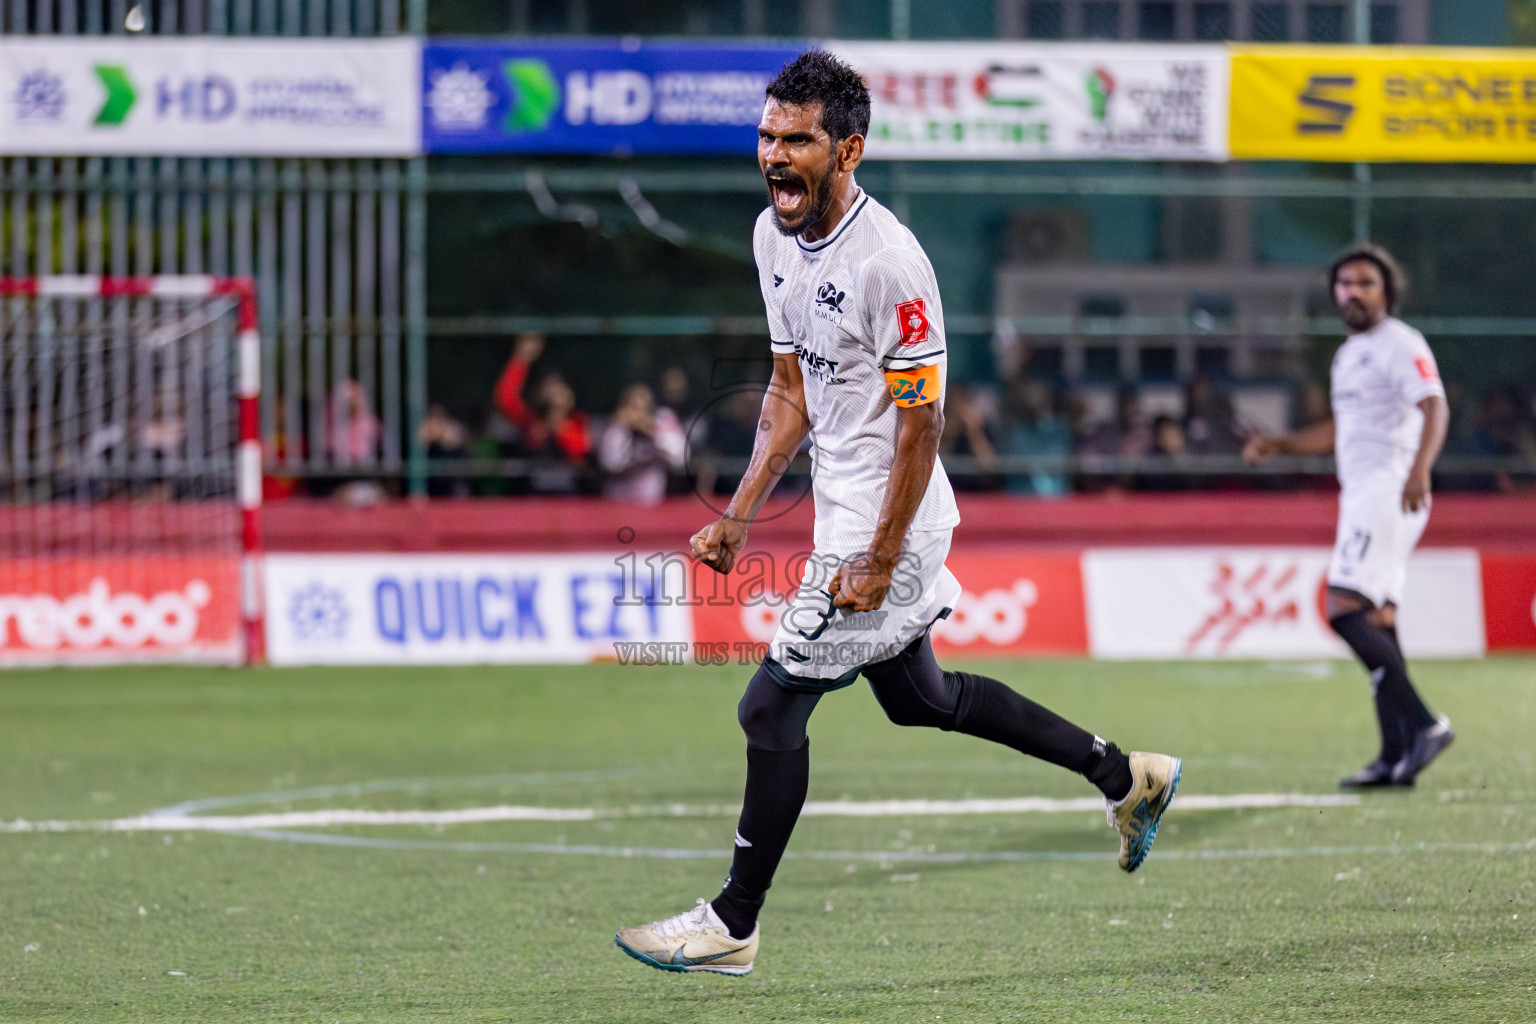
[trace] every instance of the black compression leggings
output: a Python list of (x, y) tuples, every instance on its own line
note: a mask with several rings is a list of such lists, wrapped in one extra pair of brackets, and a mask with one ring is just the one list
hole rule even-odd
[[(938, 665), (926, 633), (895, 657), (866, 667), (863, 671), (880, 706), (894, 724), (957, 731), (997, 742), (1074, 771), (1085, 772), (1097, 761), (1094, 736), (991, 678), (970, 673), (945, 671)], [(799, 750), (807, 741), (806, 725), (821, 695), (791, 691), (780, 686), (761, 667), (753, 676), (738, 707), (738, 717), (750, 747), (775, 751)]]

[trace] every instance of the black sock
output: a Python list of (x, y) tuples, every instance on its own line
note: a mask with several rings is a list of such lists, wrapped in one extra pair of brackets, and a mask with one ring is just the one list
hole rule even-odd
[(1367, 669), (1371, 682), (1382, 742), (1379, 759), (1390, 764), (1401, 759), (1414, 732), (1435, 720), (1421, 701), (1407, 674), (1405, 662), (1393, 631), (1371, 623), (1368, 609), (1358, 609), (1329, 620), (1333, 629), (1351, 648)]
[(1128, 758), (1116, 747), (1012, 690), (1000, 681), (973, 673), (944, 673), (955, 678), (962, 686), (954, 727), (955, 731), (991, 740), (1086, 776), (1110, 799), (1119, 800), (1133, 788)]
[(731, 870), (721, 893), (711, 904), (734, 938), (745, 939), (752, 932), (767, 891), (793, 831), (808, 790), (809, 766), (809, 740), (796, 751), (769, 750), (747, 746), (748, 771)]
[(1402, 665), (1401, 686), (1395, 685), (1390, 697), (1408, 722), (1410, 739), (1413, 732), (1434, 724), (1437, 719), (1424, 703), (1413, 685), (1406, 669), (1406, 659), (1403, 653), (1395, 624), (1388, 627), (1381, 627), (1390, 639), (1397, 653), (1397, 661)]

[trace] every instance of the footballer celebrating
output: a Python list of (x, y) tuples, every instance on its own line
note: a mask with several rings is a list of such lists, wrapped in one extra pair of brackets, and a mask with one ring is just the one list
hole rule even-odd
[(718, 572), (731, 572), (758, 511), (807, 435), (814, 441), (814, 548), (801, 583), (737, 709), (747, 742), (747, 777), (730, 872), (719, 896), (677, 916), (618, 931), (614, 940), (627, 954), (658, 969), (744, 974), (751, 970), (759, 943), (758, 914), (807, 796), (810, 759), (806, 724), (821, 697), (865, 677), (885, 714), (898, 725), (935, 727), (989, 739), (1083, 775), (1103, 792), (1110, 824), (1120, 833), (1120, 868), (1133, 872), (1145, 859), (1181, 776), (1179, 758), (1119, 749), (988, 677), (940, 669), (929, 641), (929, 629), (953, 607), (961, 587), (944, 563), (959, 516), (949, 482), (938, 460), (947, 361), (942, 308), (932, 266), (911, 232), (855, 183), (870, 118), (870, 94), (858, 72), (825, 51), (810, 50), (785, 66), (768, 87), (757, 152), (771, 203), (755, 224), (754, 250), (769, 321), (773, 369), (749, 466), (724, 515), (691, 538), (693, 554)]
[(1332, 419), (1279, 437), (1251, 437), (1243, 454), (1253, 464), (1277, 454), (1335, 454), (1341, 491), (1336, 538), (1327, 575), (1326, 613), (1333, 628), (1369, 671), (1381, 736), (1380, 752), (1372, 762), (1339, 783), (1346, 788), (1413, 785), (1416, 776), (1455, 739), (1448, 719), (1431, 715), (1409, 679), (1396, 628), (1396, 611), (1404, 586), (1408, 559), (1427, 525), (1430, 511), (1430, 472), (1446, 438), (1449, 410), (1433, 355), (1423, 335), (1392, 315), (1401, 296), (1403, 275), (1388, 252), (1371, 244), (1348, 249), (1331, 265), (1329, 279), (1333, 300), (1350, 334), (1334, 356), (1331, 369)]

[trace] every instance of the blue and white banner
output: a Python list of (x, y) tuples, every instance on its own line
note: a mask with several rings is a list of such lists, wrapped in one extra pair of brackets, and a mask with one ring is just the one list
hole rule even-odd
[(273, 554), (264, 559), (268, 658), (273, 665), (384, 664), (582, 663), (598, 660), (645, 660), (662, 645), (680, 649), (693, 643), (692, 608), (656, 598), (649, 572), (634, 573), (635, 555), (603, 554), (501, 555), (494, 554)]
[(803, 47), (762, 45), (697, 45), (639, 42), (571, 43), (476, 41), (432, 41), (423, 48), (422, 115), (424, 146), (429, 153), (627, 154), (752, 154), (768, 81)]
[(406, 38), (364, 39), (153, 38), (0, 36), (0, 154), (94, 155), (99, 154), (161, 154), (227, 156), (409, 157), (420, 153), (419, 41)]

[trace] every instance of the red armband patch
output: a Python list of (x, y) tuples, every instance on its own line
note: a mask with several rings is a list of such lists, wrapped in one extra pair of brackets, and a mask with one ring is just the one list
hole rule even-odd
[(1422, 379), (1429, 381), (1439, 381), (1440, 379), (1436, 366), (1431, 358), (1422, 356), (1415, 359), (1415, 365)]
[(896, 304), (896, 311), (900, 338), (899, 345), (906, 346), (920, 344), (928, 341), (929, 325), (924, 300), (920, 298)]

